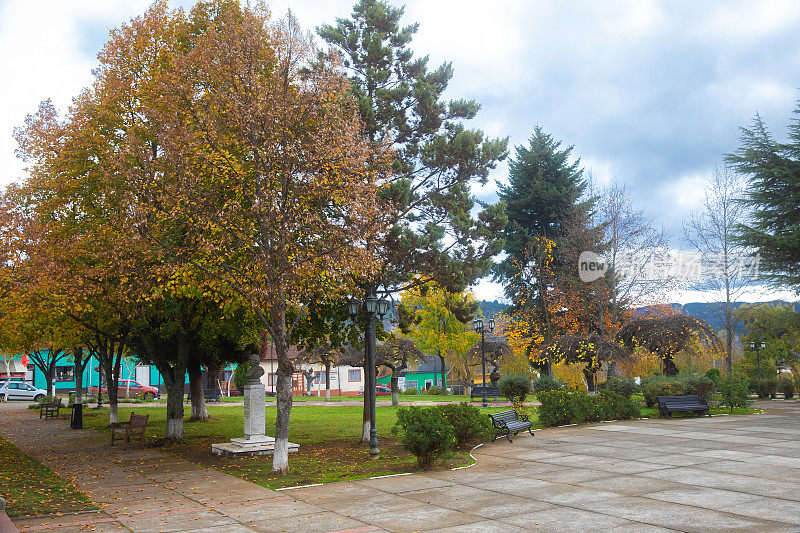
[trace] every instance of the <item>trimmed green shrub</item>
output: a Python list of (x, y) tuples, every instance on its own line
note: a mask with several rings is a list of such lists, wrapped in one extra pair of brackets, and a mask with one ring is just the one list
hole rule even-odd
[(567, 390), (551, 390), (538, 393), (537, 398), (541, 404), (538, 409), (540, 423), (545, 427), (558, 426), (572, 423), (575, 417), (573, 406), (572, 396)]
[(642, 381), (642, 391), (647, 407), (652, 407), (655, 405), (657, 396), (670, 396), (681, 395), (686, 393), (685, 385), (684, 381), (677, 377), (655, 376)]
[(528, 393), (531, 391), (531, 383), (528, 376), (520, 374), (509, 374), (501, 378), (498, 385), (500, 393), (511, 401), (516, 401), (523, 402)]
[(603, 420), (627, 420), (637, 418), (641, 415), (639, 405), (630, 398), (610, 390), (603, 390), (598, 393), (597, 398), (603, 412)]
[(715, 368), (710, 368), (712, 369), (707, 370), (705, 374), (706, 377), (713, 380), (716, 384), (717, 383), (721, 380), (722, 376), (720, 371), (719, 370)]
[(540, 393), (539, 398), (541, 404), (539, 408), (539, 420), (544, 427), (565, 425), (570, 423), (593, 422), (607, 420), (622, 420), (640, 417), (639, 405), (631, 399), (610, 390), (603, 390), (594, 396), (582, 391), (572, 392), (563, 390)]
[(777, 395), (777, 381), (772, 378), (768, 379), (762, 379), (757, 381), (756, 390), (758, 397), (762, 399), (770, 397), (775, 399)]
[(750, 392), (747, 378), (739, 374), (733, 374), (719, 381), (719, 390), (721, 397), (721, 405), (729, 407), (732, 414), (734, 407), (746, 408), (754, 402), (750, 398)]
[(470, 405), (466, 402), (441, 405), (437, 407), (443, 414), (453, 428), (457, 446), (464, 447), (489, 441), (494, 436), (494, 431), (490, 417), (482, 412), (476, 407)]
[(783, 395), (785, 399), (789, 399), (793, 398), (795, 392), (795, 388), (794, 384), (792, 380), (787, 378), (781, 378), (778, 384), (778, 388)]
[(684, 394), (696, 394), (708, 401), (711, 397), (711, 395), (716, 388), (716, 382), (712, 379), (706, 376), (695, 375), (686, 376), (678, 379), (683, 381), (684, 389)]
[(241, 363), (237, 364), (234, 374), (233, 379), (235, 387), (239, 390), (243, 392), (246, 384), (248, 380), (247, 373), (249, 370), (249, 365), (246, 361)]
[(408, 388), (401, 392), (401, 394), (408, 395), (417, 395), (419, 391), (418, 390), (417, 388), (413, 387), (409, 388)]
[(604, 419), (603, 411), (596, 395), (590, 395), (584, 391), (577, 391), (570, 394), (572, 403), (573, 423), (588, 422), (596, 422)]
[(434, 395), (442, 395), (443, 393), (443, 389), (438, 386), (434, 385), (427, 389), (427, 394)]
[(598, 389), (603, 390), (608, 390), (629, 398), (635, 393), (639, 391), (639, 387), (631, 378), (623, 379), (612, 377), (605, 382), (598, 385)]
[(437, 408), (425, 408), (413, 407), (401, 408), (397, 411), (397, 421), (392, 430), (392, 435), (399, 435), (399, 439), (404, 448), (417, 457), (419, 468), (429, 469), (436, 459), (451, 457), (456, 441), (453, 426), (449, 423), (443, 411)]
[(563, 384), (553, 378), (549, 376), (544, 375), (534, 382), (533, 386), (533, 390), (537, 397), (539, 393), (546, 392), (563, 389)]

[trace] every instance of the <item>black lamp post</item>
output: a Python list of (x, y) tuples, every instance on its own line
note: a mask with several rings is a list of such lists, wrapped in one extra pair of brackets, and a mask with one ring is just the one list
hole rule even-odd
[(375, 338), (374, 322), (376, 315), (382, 317), (388, 312), (390, 301), (374, 294), (368, 294), (364, 300), (352, 299), (348, 300), (348, 310), (352, 317), (358, 316), (362, 303), (366, 311), (365, 334), (365, 393), (368, 399), (370, 415), (370, 458), (377, 458), (379, 453), (375, 415)]
[(760, 342), (754, 341), (750, 343), (750, 347), (756, 349), (757, 359), (757, 371), (758, 379), (761, 380), (760, 361), (760, 349), (765, 348), (765, 342)]
[[(487, 408), (488, 404), (486, 393), (486, 370), (485, 347), (485, 333), (484, 322), (482, 318), (476, 318), (473, 322), (473, 326), (476, 332), (480, 332), (481, 336), (482, 368), (483, 379), (482, 388), (482, 406)], [(488, 322), (489, 332), (492, 333), (494, 326), (494, 321), (491, 317)]]

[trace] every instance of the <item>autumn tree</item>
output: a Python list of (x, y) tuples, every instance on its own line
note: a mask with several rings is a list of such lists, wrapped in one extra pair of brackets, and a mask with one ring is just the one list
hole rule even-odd
[(478, 304), (470, 292), (454, 293), (434, 283), (412, 288), (405, 292), (402, 298), (404, 309), (400, 315), (410, 315), (402, 325), (401, 332), (413, 341), (422, 352), (436, 356), (441, 364), (442, 374), (442, 388), (446, 390), (447, 384), (445, 375), (447, 362), (452, 367), (463, 367), (461, 363), (478, 335), (468, 325), (478, 308)]
[(125, 133), (124, 157), (116, 163), (138, 205), (141, 227), (150, 241), (159, 243), (176, 265), (187, 264), (230, 287), (247, 302), (275, 345), (278, 361), (277, 384), (278, 400), (273, 471), (284, 472), (288, 469), (288, 429), (291, 404), (291, 376), (295, 369), (287, 354), (291, 336), (305, 297), (323, 287), (333, 294), (345, 290), (356, 269), (365, 272), (374, 263), (367, 244), (382, 229), (384, 212), (376, 209), (378, 188), (388, 172), (388, 152), (378, 144), (369, 144), (361, 135), (361, 123), (347, 83), (332, 61), (318, 66), (308, 75), (302, 74), (317, 57), (313, 45), (291, 17), (271, 24), (264, 8), (242, 8), (235, 2), (198, 2), (189, 15), (168, 11), (164, 3), (155, 3), (145, 15), (118, 29), (101, 54), (97, 90), (103, 103)]
[(695, 285), (710, 296), (714, 304), (709, 307), (724, 327), (726, 339), (726, 369), (729, 375), (732, 371), (733, 340), (741, 318), (736, 312), (736, 304), (745, 289), (753, 283), (756, 272), (749, 256), (750, 250), (739, 243), (736, 238), (737, 227), (747, 221), (747, 208), (741, 201), (744, 195), (743, 185), (738, 175), (726, 167), (715, 169), (713, 175), (707, 180), (704, 201), (699, 211), (688, 216), (683, 223), (685, 238), (696, 252), (700, 254), (702, 275)]
[(424, 359), (424, 354), (420, 351), (412, 340), (392, 335), (383, 344), (378, 346), (376, 352), (376, 361), (378, 365), (385, 366), (391, 372), (390, 379), (390, 386), (392, 393), (392, 406), (397, 407), (399, 398), (399, 374), (411, 365)]
[[(767, 304), (759, 306), (743, 306), (737, 312), (737, 316), (746, 326), (746, 334), (742, 336), (743, 356), (738, 366), (741, 370), (753, 378), (757, 378), (757, 368), (759, 364), (763, 376), (770, 376), (769, 369), (774, 371), (784, 367), (791, 368), (794, 373), (800, 371), (800, 315), (793, 306), (780, 304), (772, 305)], [(765, 346), (757, 354), (755, 349), (750, 347), (751, 342), (763, 342)]]

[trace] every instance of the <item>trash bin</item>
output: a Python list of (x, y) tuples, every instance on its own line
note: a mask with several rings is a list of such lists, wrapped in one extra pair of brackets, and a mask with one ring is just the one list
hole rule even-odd
[(82, 416), (83, 406), (79, 403), (75, 403), (72, 407), (71, 417), (70, 422), (70, 429), (83, 429)]

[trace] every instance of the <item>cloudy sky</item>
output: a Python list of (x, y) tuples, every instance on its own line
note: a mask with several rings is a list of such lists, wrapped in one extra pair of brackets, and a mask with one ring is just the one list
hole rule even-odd
[[(422, 23), (413, 46), (419, 55), (429, 55), (433, 64), (452, 60), (456, 72), (448, 96), (474, 98), (484, 106), (475, 123), (492, 136), (509, 136), (512, 146), (525, 143), (535, 124), (574, 147), (574, 152), (601, 182), (618, 178), (632, 191), (636, 203), (672, 234), (675, 248), (683, 247), (680, 223), (702, 200), (703, 181), (721, 161), (722, 154), (736, 150), (740, 126), (748, 125), (757, 111), (781, 139), (800, 94), (800, 2), (792, 1), (545, 1), (408, 0), (405, 21)], [(138, 0), (0, 0), (0, 55), (3, 59), (4, 83), (0, 84), (0, 186), (24, 176), (22, 164), (15, 159), (12, 132), (42, 99), (50, 98), (63, 110), (82, 87), (91, 83), (91, 71), (109, 30), (145, 10), (150, 2)], [(304, 27), (311, 29), (351, 13), (352, 0), (281, 0), (269, 4), (278, 17), (291, 7)], [(489, 186), (475, 191), (483, 199), (496, 198), (496, 180), (505, 180), (507, 167), (497, 169)], [(477, 295), (491, 299), (501, 295), (496, 285), (481, 283)], [(190, 0), (170, 4), (190, 6)], [(675, 299), (698, 299), (684, 294)]]

